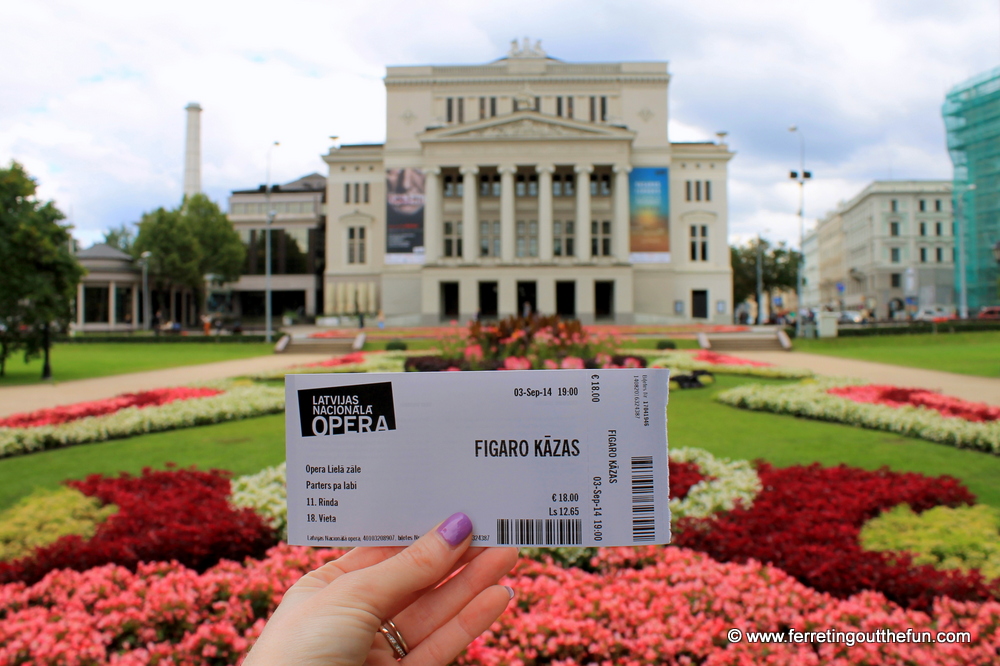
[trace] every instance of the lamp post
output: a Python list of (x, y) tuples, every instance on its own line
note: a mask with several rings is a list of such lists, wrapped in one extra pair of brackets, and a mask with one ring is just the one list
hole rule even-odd
[(153, 254), (149, 251), (143, 251), (140, 256), (143, 273), (143, 330), (150, 330), (150, 309), (148, 279), (148, 265), (149, 259)]
[(800, 187), (799, 215), (800, 227), (800, 241), (799, 248), (801, 256), (797, 268), (797, 304), (798, 310), (796, 314), (796, 337), (800, 338), (802, 334), (802, 311), (803, 307), (802, 298), (804, 253), (804, 186), (806, 181), (812, 177), (811, 172), (804, 170), (804, 156), (805, 152), (804, 135), (796, 125), (789, 126), (789, 131), (798, 134), (800, 142), (800, 171), (790, 171), (790, 178), (798, 182)]
[(271, 187), (271, 155), (274, 147), (280, 145), (276, 140), (268, 149), (267, 155), (265, 195), (266, 223), (265, 238), (265, 307), (266, 329), (266, 342), (271, 344), (272, 340), (271, 266), (271, 227), (276, 213), (271, 207), (270, 197)]
[(956, 197), (958, 206), (956, 220), (958, 227), (958, 260), (959, 282), (959, 318), (968, 319), (968, 297), (965, 248), (965, 234), (966, 228), (964, 210), (964, 195), (976, 189), (976, 183), (968, 184)]

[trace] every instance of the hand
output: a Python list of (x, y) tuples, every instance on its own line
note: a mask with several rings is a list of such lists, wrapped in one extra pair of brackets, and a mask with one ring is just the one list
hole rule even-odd
[[(497, 619), (513, 596), (512, 589), (495, 584), (517, 562), (516, 548), (470, 548), (472, 523), (464, 513), (456, 513), (407, 548), (362, 546), (302, 577), (287, 592), (242, 666), (311, 665), (333, 666), (394, 665), (397, 658), (379, 629), (384, 620), (391, 619), (408, 645), (409, 653), (401, 662), (408, 665), (446, 665)], [(459, 573), (440, 584), (459, 568)]]

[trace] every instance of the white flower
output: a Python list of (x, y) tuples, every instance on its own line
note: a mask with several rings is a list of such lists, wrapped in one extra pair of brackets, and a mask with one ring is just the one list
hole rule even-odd
[(679, 448), (669, 450), (670, 461), (695, 463), (704, 477), (716, 477), (711, 480), (706, 478), (691, 487), (683, 499), (670, 499), (671, 521), (675, 522), (682, 517), (704, 518), (720, 512), (732, 510), (739, 499), (744, 507), (749, 508), (762, 488), (762, 484), (752, 464), (748, 461), (717, 458), (707, 451), (696, 448)]
[(269, 467), (255, 474), (242, 476), (231, 481), (230, 503), (238, 508), (250, 508), (267, 520), (273, 528), (279, 531), (281, 540), (287, 541), (287, 502), (286, 479), (286, 462), (279, 465)]

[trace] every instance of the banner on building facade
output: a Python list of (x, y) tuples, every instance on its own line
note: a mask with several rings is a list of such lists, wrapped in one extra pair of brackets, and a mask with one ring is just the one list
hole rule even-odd
[(670, 261), (668, 168), (662, 167), (637, 167), (632, 170), (629, 177), (630, 227), (630, 262), (635, 263), (666, 263)]
[(425, 176), (420, 169), (410, 168), (386, 169), (386, 263), (392, 264), (411, 263), (422, 263), (424, 254), (424, 224)]

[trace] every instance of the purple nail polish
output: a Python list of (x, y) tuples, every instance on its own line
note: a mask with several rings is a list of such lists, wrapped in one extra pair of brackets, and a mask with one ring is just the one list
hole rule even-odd
[(472, 523), (470, 518), (462, 512), (458, 512), (446, 519), (437, 529), (438, 533), (454, 548), (458, 545), (472, 532)]
[(504, 586), (508, 593), (510, 599), (514, 599), (515, 593), (512, 587), (508, 586)]

